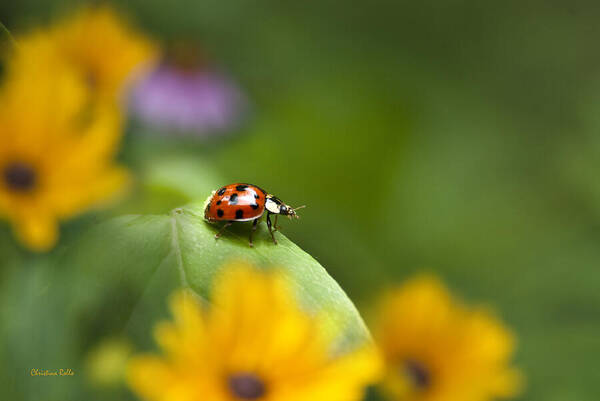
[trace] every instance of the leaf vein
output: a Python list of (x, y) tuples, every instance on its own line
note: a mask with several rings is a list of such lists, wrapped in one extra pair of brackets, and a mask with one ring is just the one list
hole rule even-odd
[(179, 240), (179, 236), (177, 224), (177, 217), (175, 216), (176, 210), (171, 213), (172, 240), (172, 246), (175, 253), (175, 257), (177, 266), (179, 271), (181, 282), (184, 287), (190, 287), (187, 279), (187, 275), (185, 269)]

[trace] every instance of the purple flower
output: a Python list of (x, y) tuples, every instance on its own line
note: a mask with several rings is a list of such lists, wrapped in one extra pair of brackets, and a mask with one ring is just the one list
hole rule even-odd
[(131, 110), (143, 124), (182, 133), (192, 133), (203, 136), (207, 136), (214, 133), (219, 133), (232, 128), (238, 123), (245, 111), (246, 105), (245, 99), (238, 88), (222, 74), (204, 69), (183, 69), (167, 64), (161, 64), (147, 75), (139, 80), (132, 89), (130, 101)]

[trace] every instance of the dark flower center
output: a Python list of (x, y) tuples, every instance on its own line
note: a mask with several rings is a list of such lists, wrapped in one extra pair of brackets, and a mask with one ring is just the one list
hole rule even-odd
[(229, 376), (228, 385), (230, 390), (237, 398), (245, 400), (254, 400), (262, 397), (265, 393), (265, 385), (263, 381), (254, 374), (242, 373)]
[(36, 182), (36, 173), (32, 167), (23, 163), (13, 163), (4, 168), (4, 180), (9, 189), (24, 192), (32, 189)]
[(85, 79), (85, 84), (87, 84), (88, 88), (92, 90), (96, 90), (98, 88), (99, 84), (99, 74), (95, 71), (94, 71), (90, 69), (89, 68), (84, 77)]
[(406, 373), (416, 388), (422, 389), (429, 386), (431, 382), (431, 376), (429, 371), (420, 362), (413, 360), (405, 360), (403, 366), (403, 368), (405, 375)]

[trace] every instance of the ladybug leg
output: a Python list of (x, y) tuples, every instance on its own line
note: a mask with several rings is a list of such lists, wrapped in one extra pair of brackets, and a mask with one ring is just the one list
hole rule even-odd
[(226, 222), (221, 228), (217, 234), (215, 234), (215, 239), (218, 239), (222, 234), (225, 229), (226, 228), (232, 224), (231, 222)]
[(267, 215), (266, 222), (267, 220), (267, 225), (273, 241), (276, 246), (277, 244), (277, 242), (274, 236), (274, 233), (272, 229), (272, 223), (271, 225), (270, 214), (272, 213), (268, 213)]
[(275, 215), (275, 220), (273, 225), (274, 229), (273, 231), (279, 231), (280, 227), (277, 224), (278, 218), (279, 214)]
[(255, 219), (253, 222), (252, 228), (250, 232), (249, 239), (249, 246), (252, 247), (253, 247), (253, 243), (252, 238), (253, 234), (257, 227), (258, 219)]

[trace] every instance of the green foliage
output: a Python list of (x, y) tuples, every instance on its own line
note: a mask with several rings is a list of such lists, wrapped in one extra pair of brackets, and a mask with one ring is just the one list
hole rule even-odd
[[(212, 279), (229, 260), (245, 260), (261, 268), (282, 268), (297, 285), (298, 297), (308, 311), (323, 313), (329, 323), (327, 327), (338, 335), (345, 347), (369, 340), (369, 335), (361, 318), (349, 298), (319, 263), (280, 233), (276, 233), (279, 245), (273, 244), (265, 227), (257, 229), (253, 249), (248, 244), (248, 225), (235, 226), (216, 241), (214, 236), (218, 228), (204, 221), (202, 204), (194, 203), (161, 215), (129, 215), (115, 218), (93, 226), (51, 266), (45, 258), (16, 273), (5, 287), (0, 300), (2, 322), (13, 321), (1, 332), (6, 370), (2, 371), (17, 394), (29, 399), (43, 393), (46, 400), (58, 399), (67, 394), (90, 398), (94, 392), (85, 379), (85, 358), (103, 339), (124, 336), (140, 349), (149, 349), (153, 346), (152, 327), (159, 319), (167, 317), (166, 298), (176, 287), (189, 286), (209, 303)], [(28, 376), (31, 368), (55, 369), (72, 368), (77, 374), (66, 387), (60, 380), (45, 380)], [(23, 333), (29, 334), (30, 341), (22, 342)]]
[[(204, 222), (202, 204), (197, 203), (173, 210), (169, 215), (124, 216), (100, 224), (87, 233), (82, 243), (70, 253), (65, 265), (76, 269), (85, 281), (117, 283), (133, 289), (143, 289), (146, 293), (150, 292), (157, 274), (161, 278), (158, 282), (162, 292), (182, 285), (190, 287), (205, 299), (210, 299), (210, 290), (213, 277), (229, 260), (244, 260), (262, 267), (274, 267), (284, 269), (298, 285), (300, 298), (310, 310), (325, 312), (331, 321), (333, 329), (342, 331), (349, 330), (347, 334), (357, 340), (365, 340), (368, 335), (363, 323), (351, 302), (341, 289), (318, 262), (281, 234), (277, 233), (278, 245), (273, 244), (264, 225), (256, 231), (253, 249), (248, 244), (249, 224), (233, 226), (218, 240), (213, 237), (219, 227)], [(111, 289), (101, 288), (100, 293)], [(81, 290), (89, 293), (90, 289), (86, 288)]]
[(7, 27), (1, 22), (0, 23), (0, 54), (8, 50), (11, 50), (15, 45), (15, 41)]
[(4, 59), (6, 55), (11, 53), (15, 48), (16, 44), (10, 32), (2, 22), (0, 22), (0, 80), (4, 73), (5, 66)]

